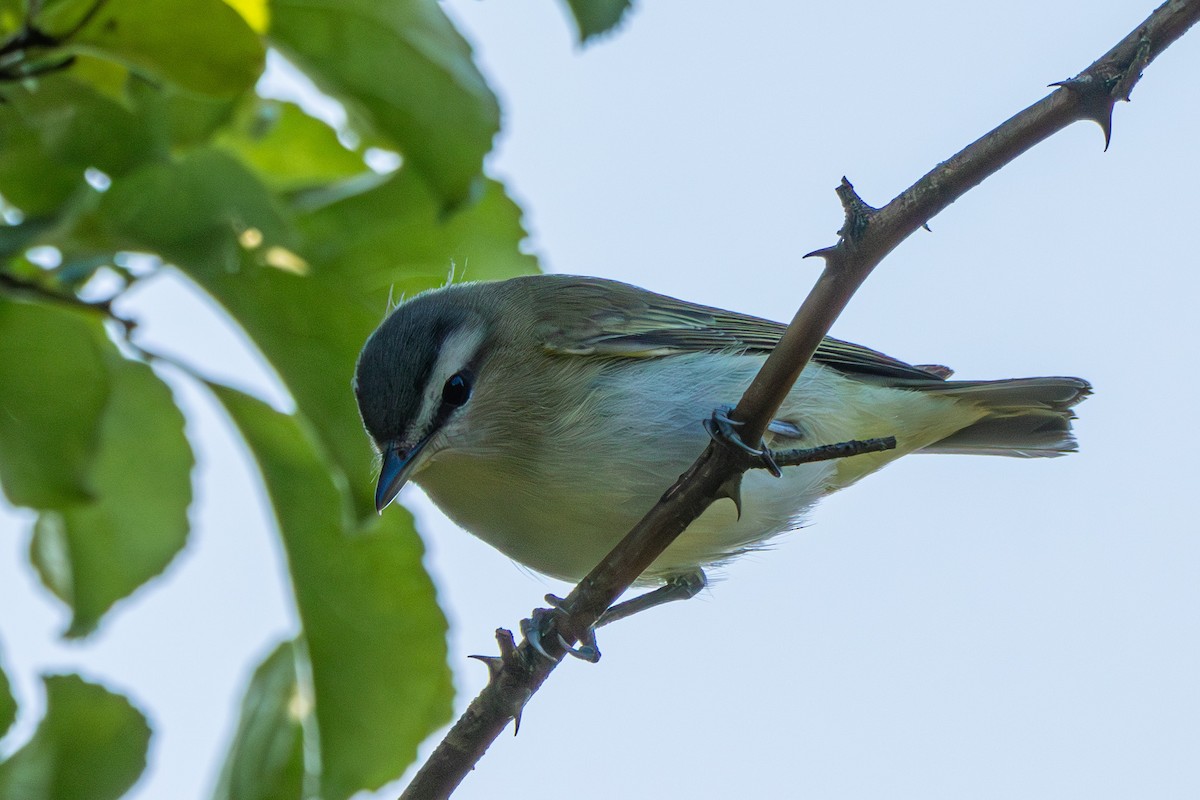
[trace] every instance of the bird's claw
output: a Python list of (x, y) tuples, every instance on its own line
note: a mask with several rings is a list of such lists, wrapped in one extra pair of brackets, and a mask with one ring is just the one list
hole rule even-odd
[(562, 658), (552, 655), (544, 646), (543, 639), (551, 630), (564, 653), (591, 663), (599, 662), (601, 656), (593, 629), (589, 628), (581, 635), (579, 646), (571, 646), (557, 630), (555, 619), (566, 616), (568, 612), (563, 608), (564, 600), (549, 593), (545, 598), (550, 608), (536, 608), (531, 617), (521, 621), (521, 631), (535, 651), (549, 660), (557, 662)]
[(766, 443), (760, 440), (758, 447), (752, 447), (744, 441), (737, 430), (743, 423), (729, 417), (732, 406), (721, 406), (714, 410), (710, 419), (703, 421), (705, 429), (712, 439), (720, 444), (735, 447), (754, 459), (760, 461), (762, 466), (777, 478), (782, 476), (782, 472)]

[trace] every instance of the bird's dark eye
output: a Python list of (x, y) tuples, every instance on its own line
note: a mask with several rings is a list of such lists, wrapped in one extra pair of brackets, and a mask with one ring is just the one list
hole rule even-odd
[(457, 407), (463, 405), (468, 401), (471, 391), (471, 376), (465, 372), (459, 372), (450, 377), (446, 382), (443, 388), (442, 401), (444, 405)]

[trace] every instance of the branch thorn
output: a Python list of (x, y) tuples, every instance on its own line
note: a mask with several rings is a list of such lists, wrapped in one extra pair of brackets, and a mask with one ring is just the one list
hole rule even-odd
[(835, 245), (811, 251), (803, 255), (802, 258), (818, 257), (830, 261), (837, 255), (838, 247), (839, 246)]
[(467, 657), (481, 662), (487, 667), (489, 674), (489, 682), (493, 682), (497, 680), (504, 666), (504, 659), (498, 656), (491, 656), (476, 654), (472, 654)]
[(742, 514), (742, 498), (741, 493), (742, 473), (736, 473), (720, 486), (716, 494), (716, 499), (726, 498), (731, 500), (734, 504), (736, 509), (737, 517), (740, 521)]

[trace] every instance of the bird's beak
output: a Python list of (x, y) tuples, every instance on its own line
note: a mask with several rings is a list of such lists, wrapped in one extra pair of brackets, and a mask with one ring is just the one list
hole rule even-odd
[(384, 451), (381, 470), (375, 495), (375, 503), (377, 512), (381, 513), (396, 497), (418, 464), (418, 456), (428, 442), (430, 437), (425, 437), (410, 448), (405, 449), (395, 442), (389, 443)]

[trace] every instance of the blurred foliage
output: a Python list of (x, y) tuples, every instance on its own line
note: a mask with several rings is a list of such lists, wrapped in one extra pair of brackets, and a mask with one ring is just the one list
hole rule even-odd
[[(434, 0), (0, 0), (0, 488), (8, 502), (35, 510), (30, 565), (71, 614), (67, 637), (91, 635), (114, 606), (161, 573), (187, 543), (193, 457), (182, 413), (160, 371), (207, 386), (236, 425), (259, 468), (278, 524), (302, 627), (298, 639), (280, 644), (255, 672), (216, 792), (217, 798), (345, 798), (399, 777), (422, 739), (449, 717), (452, 695), (445, 645), (446, 628), (410, 517), (398, 509), (380, 518), (372, 512), (372, 458), (349, 387), (358, 348), (381, 318), (391, 293), (410, 294), (442, 283), (455, 264), (477, 280), (536, 271), (536, 260), (522, 251), (521, 211), (481, 169), (500, 123), (500, 109), (464, 40)], [(143, 717), (118, 695), (73, 676), (46, 677), (47, 711), (33, 738), (0, 763), (0, 797), (115, 799), (133, 785), (143, 769), (150, 731)], [(137, 321), (121, 316), (124, 293), (168, 271), (214, 299), (274, 367), (296, 404), (289, 415), (141, 348)], [(346, 110), (346, 124), (336, 129), (295, 103), (263, 96), (256, 89), (273, 49), (275, 69), (299, 71)], [(567, 2), (584, 41), (618, 23), (630, 2)], [(6, 674), (0, 671), (0, 736), (11, 727), (17, 712)]]
[(0, 764), (0, 797), (24, 800), (114, 800), (127, 791), (136, 781), (144, 768), (151, 732), (144, 717), (124, 698), (76, 676), (45, 676), (47, 710), (32, 738), (20, 749)]
[(305, 701), (300, 689), (296, 666), (298, 659), (304, 657), (297, 651), (298, 643), (286, 642), (280, 644), (256, 670), (244, 697), (238, 730), (235, 734), (213, 800), (289, 800), (303, 796), (304, 767), (302, 719)]
[(608, 32), (617, 26), (632, 7), (632, 0), (566, 0), (569, 10), (575, 21), (580, 43), (586, 44), (595, 37)]
[(5, 734), (15, 721), (17, 708), (15, 699), (12, 694), (10, 683), (6, 673), (0, 667), (0, 738)]

